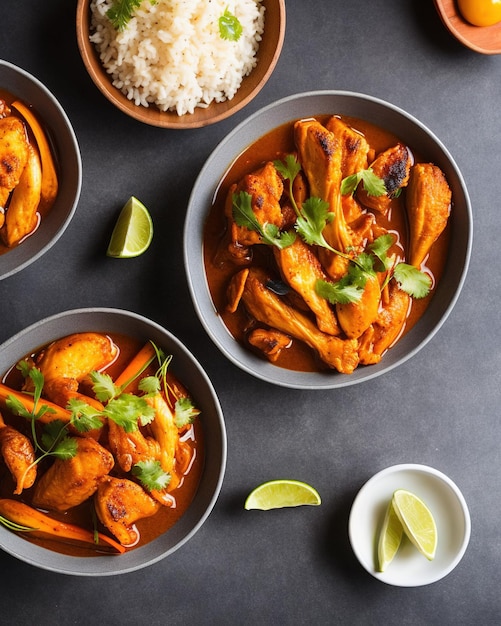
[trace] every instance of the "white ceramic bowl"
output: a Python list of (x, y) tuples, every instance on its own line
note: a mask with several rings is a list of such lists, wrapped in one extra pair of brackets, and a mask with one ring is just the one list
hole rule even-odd
[(18, 246), (0, 256), (0, 279), (6, 278), (28, 266), (39, 258), (57, 242), (69, 224), (76, 209), (80, 194), (82, 181), (82, 166), (79, 148), (75, 134), (67, 115), (55, 97), (39, 80), (22, 69), (6, 61), (0, 60), (0, 87), (33, 108), (43, 123), (56, 154), (59, 173), (59, 191), (55, 202), (37, 230)]
[(193, 536), (206, 520), (215, 504), (222, 484), (226, 462), (226, 432), (220, 404), (211, 383), (203, 369), (187, 349), (169, 332), (157, 324), (137, 314), (117, 309), (91, 308), (67, 311), (45, 319), (25, 329), (0, 346), (0, 372), (2, 376), (17, 361), (30, 352), (56, 339), (75, 332), (114, 332), (137, 338), (145, 342), (151, 339), (166, 352), (173, 355), (172, 371), (189, 390), (200, 410), (204, 437), (205, 462), (198, 490), (187, 510), (172, 528), (156, 539), (140, 547), (117, 556), (104, 556), (82, 557), (63, 555), (35, 544), (0, 526), (0, 548), (23, 561), (35, 566), (60, 573), (85, 576), (105, 576), (125, 573), (143, 568), (164, 558), (179, 548)]
[[(470, 202), (463, 178), (454, 160), (446, 148), (435, 135), (413, 116), (391, 104), (367, 95), (340, 91), (321, 91), (293, 95), (269, 105), (252, 115), (238, 126), (216, 147), (199, 174), (190, 197), (185, 223), (184, 240), (185, 265), (189, 286), (196, 311), (209, 336), (228, 359), (248, 373), (270, 383), (287, 387), (307, 389), (329, 389), (342, 387), (365, 381), (389, 371), (414, 355), (432, 338), (446, 320), (456, 302), (464, 282), (471, 252), (472, 236), (472, 219)], [(366, 120), (393, 133), (427, 160), (435, 163), (443, 170), (452, 189), (454, 206), (450, 220), (451, 236), (446, 267), (428, 308), (415, 326), (375, 365), (359, 367), (350, 376), (332, 371), (321, 373), (300, 372), (280, 368), (254, 354), (234, 339), (222, 321), (213, 303), (205, 272), (203, 248), (203, 236), (205, 224), (216, 190), (228, 168), (240, 153), (256, 140), (275, 128), (289, 121), (321, 114), (340, 114)]]
[[(427, 466), (415, 464), (401, 464), (384, 469), (371, 478), (360, 490), (353, 503), (349, 520), (349, 537), (354, 553), (361, 564), (372, 576), (387, 584), (404, 587), (415, 587), (430, 584), (443, 578), (455, 568), (463, 557), (469, 542), (471, 527), (470, 516), (466, 502), (461, 492), (454, 482), (440, 471)], [(433, 514), (437, 528), (438, 539), (436, 557), (429, 562), (410, 542), (404, 542), (385, 572), (377, 572), (377, 540), (387, 507), (394, 491), (401, 488), (410, 491), (421, 498)]]

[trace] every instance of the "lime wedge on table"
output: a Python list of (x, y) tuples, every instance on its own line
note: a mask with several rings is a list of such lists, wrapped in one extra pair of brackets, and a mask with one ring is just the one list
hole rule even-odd
[(321, 501), (320, 495), (313, 487), (301, 481), (286, 479), (279, 479), (266, 482), (255, 488), (248, 496), (245, 503), (245, 510), (254, 509), (267, 510), (286, 507), (294, 507), (304, 505), (319, 505)]
[(379, 571), (384, 572), (393, 559), (398, 550), (402, 539), (403, 531), (402, 525), (395, 511), (392, 499), (388, 505), (382, 527), (380, 532), (378, 546), (378, 563)]
[(407, 536), (416, 547), (428, 560), (432, 560), (435, 556), (437, 544), (437, 528), (432, 513), (421, 499), (413, 493), (403, 489), (400, 489), (394, 492), (392, 501), (395, 512), (403, 527), (404, 531)]
[(123, 207), (120, 213), (112, 233), (109, 245), (107, 251), (108, 256), (116, 258), (130, 258), (138, 256), (147, 250), (152, 240), (153, 234), (153, 225), (151, 217), (147, 209), (138, 199), (132, 196)]

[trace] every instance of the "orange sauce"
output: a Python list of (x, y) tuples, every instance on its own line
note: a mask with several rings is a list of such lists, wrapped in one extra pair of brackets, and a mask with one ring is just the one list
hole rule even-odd
[[(162, 506), (152, 517), (139, 520), (135, 524), (140, 534), (140, 541), (129, 550), (142, 546), (168, 531), (182, 516), (188, 508), (197, 490), (203, 469), (204, 461), (203, 430), (199, 419), (196, 419), (181, 437), (187, 441), (192, 449), (192, 460), (179, 486), (170, 493), (174, 500), (174, 506), (170, 507)], [(106, 371), (114, 380), (144, 344), (127, 336), (109, 333), (110, 337), (119, 348), (119, 356)], [(92, 497), (88, 501), (63, 513), (52, 512), (48, 514), (55, 519), (76, 525), (91, 531), (95, 529), (96, 517), (93, 510)], [(62, 543), (47, 539), (31, 538), (28, 532), (23, 537), (47, 548), (65, 554), (80, 556), (95, 556), (99, 554), (95, 549), (81, 545)], [(0, 498), (19, 499), (32, 507), (31, 498), (33, 488), (26, 490), (19, 496), (13, 496), (14, 485), (11, 476), (5, 465), (0, 460)], [(3, 409), (2, 414), (4, 421), (29, 437), (31, 426), (28, 420), (12, 415)], [(4, 377), (3, 382), (13, 389), (21, 389), (22, 377), (14, 366)], [(38, 472), (39, 477), (48, 468), (51, 461), (39, 463)], [(124, 476), (116, 463), (109, 475)], [(97, 520), (97, 530), (110, 536), (109, 532)], [(107, 447), (105, 428), (98, 442)], [(150, 367), (140, 377), (154, 374), (156, 367)], [(168, 369), (175, 378), (175, 360)]]
[[(209, 287), (216, 310), (232, 335), (250, 350), (255, 350), (246, 340), (246, 332), (251, 321), (241, 305), (234, 314), (226, 311), (226, 290), (232, 275), (244, 267), (235, 264), (225, 252), (228, 241), (224, 211), (225, 199), (232, 184), (237, 182), (245, 175), (258, 169), (268, 161), (283, 160), (286, 154), (295, 152), (293, 133), (294, 121), (276, 128), (264, 135), (242, 152), (230, 166), (219, 185), (205, 225), (204, 238), (204, 264)], [(298, 340), (294, 340), (289, 348), (282, 351), (279, 358), (274, 364), (284, 368), (299, 371), (318, 371), (327, 369), (310, 348)], [(364, 120), (341, 116), (344, 121), (364, 135), (376, 155), (398, 143), (400, 139), (391, 133)], [(387, 218), (378, 215), (377, 223), (391, 231), (397, 231), (405, 250), (408, 237), (408, 230), (403, 199), (394, 198)], [(426, 262), (426, 270), (432, 277), (435, 286), (439, 281), (444, 269), (448, 246), (449, 230), (449, 225), (434, 245)], [(433, 294), (433, 289), (428, 297), (418, 300), (412, 299), (412, 306), (405, 326), (404, 333), (409, 331), (425, 311)], [(269, 269), (275, 267), (272, 253), (264, 246), (253, 246), (253, 263)], [(412, 152), (415, 163), (423, 160), (419, 154)], [(329, 116), (315, 116), (321, 122), (325, 122)]]

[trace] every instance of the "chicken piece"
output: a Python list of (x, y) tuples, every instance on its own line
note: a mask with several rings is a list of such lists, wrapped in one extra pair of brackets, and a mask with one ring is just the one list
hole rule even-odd
[(92, 438), (76, 438), (77, 444), (77, 452), (75, 456), (67, 460), (56, 459), (53, 464), (36, 483), (33, 498), (33, 505), (39, 508), (58, 511), (65, 511), (82, 503), (95, 493), (100, 479), (108, 474), (115, 464), (112, 454)]
[(363, 185), (359, 185), (357, 192), (357, 198), (363, 205), (380, 213), (386, 215), (390, 207), (391, 201), (397, 191), (408, 184), (410, 170), (412, 163), (412, 159), (411, 154), (405, 145), (400, 143), (380, 153), (370, 166), (374, 173), (385, 182), (386, 194), (380, 196), (376, 196), (368, 194)]
[(368, 155), (370, 147), (363, 134), (354, 129), (337, 116), (333, 116), (326, 122), (326, 128), (335, 135), (341, 145), (342, 155), (341, 169), (343, 178), (349, 176), (367, 168)]
[(358, 364), (358, 340), (344, 340), (321, 332), (311, 320), (305, 315), (284, 303), (280, 298), (265, 286), (269, 276), (263, 271), (256, 268), (251, 268), (245, 287), (242, 299), (249, 313), (257, 320), (273, 328), (300, 340), (317, 352), (320, 357), (329, 367), (337, 369), (341, 373), (351, 374)]
[(317, 280), (327, 280), (327, 277), (318, 259), (307, 244), (297, 236), (294, 243), (282, 249), (274, 247), (275, 259), (285, 282), (289, 285), (300, 295), (316, 317), (317, 325), (322, 332), (333, 335), (340, 335), (340, 330), (334, 312), (327, 301), (316, 293), (315, 286)]
[(272, 329), (257, 328), (250, 333), (248, 337), (249, 343), (266, 355), (271, 362), (276, 362), (281, 354), (282, 350), (290, 346), (292, 342), (291, 338), (287, 335), (279, 331)]
[(137, 544), (140, 538), (139, 532), (134, 523), (140, 519), (150, 517), (158, 511), (160, 506), (140, 485), (127, 479), (107, 476), (100, 481), (94, 498), (94, 502), (97, 515), (102, 524), (110, 531), (123, 546), (131, 547)]
[(23, 490), (31, 487), (36, 480), (37, 472), (35, 462), (35, 454), (33, 446), (29, 438), (4, 422), (0, 414), (0, 452), (16, 484), (13, 494), (21, 494)]
[(360, 363), (367, 365), (376, 363), (380, 361), (385, 351), (392, 346), (395, 341), (399, 338), (404, 329), (411, 305), (411, 298), (407, 293), (400, 289), (395, 281), (391, 281), (389, 285), (389, 299), (382, 307), (373, 325), (367, 329), (360, 339)]
[(19, 184), (20, 178), (28, 160), (28, 141), (25, 126), (18, 117), (10, 116), (0, 118), (0, 188), (5, 190), (9, 193)]
[(377, 318), (379, 309), (380, 297), (380, 285), (376, 276), (368, 276), (361, 299), (357, 302), (336, 305), (336, 312), (339, 323), (348, 338), (357, 338), (361, 336)]
[(160, 453), (159, 460), (163, 470), (172, 476), (168, 486), (168, 491), (171, 491), (179, 485), (180, 480), (180, 476), (176, 473), (175, 460), (176, 449), (179, 442), (179, 431), (174, 420), (174, 415), (164, 398), (160, 393), (153, 396), (145, 397), (146, 402), (155, 409), (155, 417), (149, 425), (152, 434), (158, 443), (160, 448)]
[(230, 281), (227, 291), (227, 304), (226, 308), (228, 312), (233, 313), (237, 310), (243, 291), (249, 270), (248, 269), (244, 269), (234, 275)]
[[(310, 188), (310, 196), (320, 198), (329, 204), (329, 210), (333, 215), (333, 219), (324, 227), (323, 234), (326, 240), (334, 249), (344, 253), (352, 247), (351, 236), (342, 210), (340, 189), (342, 180), (341, 164), (342, 160), (342, 151), (335, 136), (315, 119), (297, 121), (294, 126), (294, 136), (299, 158)], [(319, 260), (327, 272), (334, 280), (338, 280), (347, 270), (347, 260), (339, 255), (322, 247), (319, 251)]]
[(429, 252), (432, 246), (445, 229), (450, 214), (452, 194), (444, 174), (439, 167), (429, 163), (420, 163), (412, 166), (406, 199), (406, 207), (409, 223), (409, 263), (419, 269)]
[(146, 437), (139, 429), (132, 432), (126, 432), (124, 428), (113, 421), (114, 420), (108, 420), (108, 441), (109, 447), (121, 469), (128, 473), (134, 465), (141, 461), (160, 458), (160, 447), (158, 443), (150, 437)]
[(256, 171), (243, 177), (236, 186), (232, 186), (229, 191), (225, 207), (226, 216), (230, 223), (232, 247), (250, 246), (261, 243), (261, 237), (256, 231), (250, 230), (243, 226), (238, 226), (233, 219), (233, 194), (243, 192), (251, 195), (251, 206), (256, 218), (261, 225), (266, 223), (273, 224), (281, 228), (283, 220), (280, 201), (283, 191), (283, 182), (272, 162), (267, 162), (263, 167)]
[(39, 153), (29, 144), (28, 149), (28, 161), (22, 173), (18, 184), (13, 191), (5, 217), (5, 221), (2, 231), (2, 237), (5, 244), (9, 247), (16, 245), (25, 237), (35, 230), (39, 221), (37, 210), (39, 206), (41, 194), (42, 174)]
[(95, 405), (97, 409), (102, 409), (102, 405), (88, 396), (82, 396), (78, 391), (80, 385), (87, 377), (91, 371), (104, 369), (114, 361), (118, 353), (118, 349), (109, 336), (99, 333), (88, 332), (69, 335), (52, 343), (37, 357), (35, 365), (39, 368), (44, 376), (45, 383), (43, 393), (46, 398), (62, 406), (66, 406), (69, 399), (73, 397), (80, 397), (89, 404)]

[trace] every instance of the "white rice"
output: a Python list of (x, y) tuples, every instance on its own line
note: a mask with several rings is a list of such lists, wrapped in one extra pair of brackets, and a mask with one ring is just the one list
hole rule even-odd
[[(245, 76), (249, 74), (257, 63), (257, 52), (264, 28), (264, 8), (259, 0), (169, 0), (143, 1), (124, 31), (117, 32), (105, 14), (113, 4), (112, 0), (92, 0), (90, 4), (92, 15), (90, 40), (96, 45), (103, 66), (111, 76), (113, 84), (137, 105), (148, 106), (153, 104), (163, 111), (176, 111), (178, 115), (193, 113), (196, 107), (206, 107), (213, 101), (219, 102), (233, 98)], [(219, 33), (219, 19), (226, 10), (237, 17), (242, 27), (242, 34), (237, 42), (222, 39)]]

